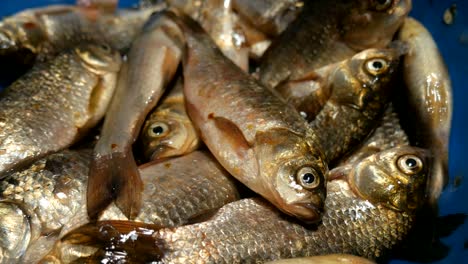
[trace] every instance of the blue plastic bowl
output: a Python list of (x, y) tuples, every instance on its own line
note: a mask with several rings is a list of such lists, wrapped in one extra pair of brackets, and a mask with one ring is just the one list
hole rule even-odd
[[(429, 29), (437, 43), (448, 67), (452, 82), (453, 88), (454, 108), (449, 158), (450, 182), (440, 198), (440, 215), (444, 216), (452, 214), (468, 214), (468, 186), (465, 182), (468, 171), (468, 162), (463, 151), (468, 149), (468, 107), (463, 106), (464, 99), (468, 98), (466, 83), (468, 78), (468, 1), (413, 0), (413, 10), (410, 14), (421, 22)], [(449, 249), (448, 255), (444, 258), (433, 263), (468, 263), (468, 223), (465, 222), (449, 235), (441, 240)], [(23, 9), (53, 4), (74, 4), (76, 0), (22, 0), (18, 1), (2, 0), (0, 4), (0, 16), (10, 15)], [(457, 13), (453, 24), (449, 26), (442, 22), (443, 12), (453, 4), (457, 4)], [(137, 0), (121, 0), (118, 4), (122, 7), (129, 7), (136, 4)], [(393, 260), (389, 263), (416, 263), (400, 260)]]

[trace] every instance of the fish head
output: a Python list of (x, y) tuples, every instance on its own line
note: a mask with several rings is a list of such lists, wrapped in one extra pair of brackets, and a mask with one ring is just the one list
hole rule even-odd
[(390, 87), (389, 83), (392, 81), (399, 63), (400, 52), (395, 49), (369, 49), (355, 55), (351, 58), (340, 63), (331, 77), (332, 89), (332, 95), (331, 99), (342, 104), (358, 109), (364, 109), (370, 103), (387, 99), (390, 91)]
[(0, 263), (10, 263), (11, 260), (23, 255), (29, 245), (32, 234), (32, 229), (29, 216), (18, 203), (7, 200), (2, 200), (0, 203), (0, 220), (2, 227), (0, 230)]
[(370, 156), (360, 161), (352, 170), (349, 176), (350, 186), (363, 198), (373, 202), (379, 203), (389, 208), (400, 211), (412, 211), (420, 207), (425, 201), (425, 191), (430, 169), (429, 151), (411, 146), (397, 146), (397, 147), (380, 152)]
[(108, 45), (104, 43), (99, 44), (95, 44), (87, 43), (75, 47), (74, 51), (80, 59), (82, 63), (89, 71), (99, 75), (110, 73), (114, 73), (119, 72), (122, 61), (121, 57), (119, 52), (113, 49)]
[(325, 176), (328, 171), (328, 167), (324, 161), (324, 157), (322, 153), (311, 149), (307, 140), (300, 136), (285, 129), (276, 129), (272, 131), (256, 134), (256, 145), (257, 159), (259, 162), (259, 175), (266, 190), (262, 195), (284, 212), (297, 218), (305, 222), (312, 223), (320, 220), (323, 213), (324, 202), (326, 197), (326, 185)]
[(35, 54), (39, 53), (42, 46), (41, 44), (46, 40), (46, 34), (43, 29), (40, 22), (37, 17), (28, 12), (26, 11), (5, 19), (0, 24), (0, 55), (4, 56), (13, 53), (20, 52), (24, 50), (28, 50)]
[(343, 38), (347, 45), (356, 50), (362, 50), (370, 48), (384, 48), (390, 43), (394, 35), (404, 21), (412, 7), (412, 0), (365, 0), (359, 2), (358, 7), (351, 9), (344, 21), (343, 28), (345, 29)]
[(171, 112), (165, 111), (158, 112), (145, 122), (141, 134), (142, 142), (145, 156), (151, 160), (155, 160), (182, 155), (195, 149), (198, 144), (198, 137), (194, 128), (190, 120), (185, 119), (178, 114), (172, 112), (176, 109), (170, 109)]

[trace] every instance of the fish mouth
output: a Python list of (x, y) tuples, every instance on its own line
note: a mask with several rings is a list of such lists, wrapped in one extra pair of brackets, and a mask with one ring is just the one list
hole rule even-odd
[(288, 213), (294, 216), (303, 222), (307, 224), (313, 224), (318, 222), (322, 219), (323, 213), (323, 209), (319, 209), (324, 207), (319, 207), (311, 203), (299, 202), (296, 203), (290, 204), (287, 209)]
[(158, 147), (151, 152), (150, 159), (152, 161), (160, 161), (165, 159), (169, 157), (177, 155), (177, 153), (175, 153), (176, 149), (166, 145), (162, 145)]

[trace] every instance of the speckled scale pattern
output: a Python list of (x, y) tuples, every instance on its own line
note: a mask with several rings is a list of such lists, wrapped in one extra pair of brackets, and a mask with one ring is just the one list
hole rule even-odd
[(70, 51), (61, 54), (54, 59), (36, 66), (6, 89), (0, 98), (0, 173), (13, 168), (21, 161), (27, 162), (71, 145), (81, 135), (79, 130), (91, 117), (88, 109), (91, 99), (93, 90), (98, 83), (99, 77), (88, 70), (83, 66), (76, 54)]
[(173, 227), (185, 224), (194, 217), (199, 216), (217, 209), (230, 202), (237, 200), (239, 196), (233, 179), (217, 162), (210, 154), (198, 151), (173, 160), (169, 160), (155, 166), (154, 169), (150, 168), (140, 170), (142, 179), (145, 184), (145, 189), (142, 197), (143, 201), (143, 205), (140, 213), (136, 219), (138, 221), (157, 224), (158, 225), (168, 227)]
[(326, 211), (321, 224), (317, 227), (306, 227), (287, 219), (269, 204), (259, 199), (246, 199), (232, 203), (224, 207), (210, 220), (203, 223), (181, 227), (176, 229), (162, 229), (156, 234), (163, 246), (164, 255), (161, 263), (261, 263), (269, 260), (334, 253), (348, 253), (371, 258), (379, 257), (388, 249), (401, 240), (410, 228), (413, 218), (405, 213), (399, 213), (357, 198), (344, 181), (338, 180), (329, 183), (326, 204)]
[(344, 16), (343, 14), (348, 11), (351, 5), (345, 1), (339, 0), (333, 0), (331, 1), (310, 1), (310, 3), (306, 3), (302, 12), (298, 17), (273, 43), (263, 56), (260, 67), (260, 80), (265, 84), (273, 88), (281, 82), (289, 78), (293, 80), (301, 77), (306, 73), (323, 66), (343, 60), (355, 54), (357, 52), (341, 44), (338, 48), (339, 29), (339, 18)]
[(389, 149), (395, 147), (399, 145), (409, 145), (409, 140), (405, 132), (402, 128), (399, 121), (398, 114), (395, 112), (392, 104), (389, 104), (385, 111), (383, 116), (374, 132), (370, 136), (363, 144), (363, 147), (373, 147), (378, 148), (382, 150)]
[(322, 110), (310, 124), (310, 128), (311, 132), (315, 137), (329, 162), (333, 161), (350, 151), (355, 147), (371, 132), (375, 125), (375, 121), (380, 116), (383, 111), (385, 102), (378, 97), (364, 109), (359, 111), (344, 105), (335, 105), (327, 103)]
[(53, 154), (32, 164), (28, 169), (10, 174), (0, 182), (0, 190), (1, 198), (18, 202), (34, 213), (40, 220), (42, 232), (47, 232), (58, 229), (68, 222), (82, 204), (82, 199), (86, 185), (87, 171), (91, 155), (91, 151), (64, 151), (59, 153)]

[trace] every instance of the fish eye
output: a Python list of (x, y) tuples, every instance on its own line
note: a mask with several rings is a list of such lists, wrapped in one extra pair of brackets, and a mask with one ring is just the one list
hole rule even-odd
[(374, 8), (378, 11), (383, 11), (387, 9), (392, 6), (392, 4), (393, 0), (374, 0), (373, 2)]
[(113, 52), (109, 45), (103, 44), (96, 45), (88, 44), (90, 45), (85, 45), (75, 48), (75, 51), (85, 63), (95, 68), (107, 68), (112, 66), (113, 64), (109, 57)]
[(106, 44), (103, 43), (99, 45), (99, 48), (105, 52), (107, 53), (111, 53), (112, 50), (110, 46)]
[(368, 73), (375, 76), (382, 74), (386, 72), (388, 68), (388, 63), (385, 59), (379, 58), (372, 58), (374, 59), (369, 59), (369, 60), (365, 62), (365, 67)]
[(303, 187), (307, 189), (311, 189), (315, 188), (320, 185), (321, 179), (320, 181), (320, 177), (318, 174), (313, 168), (309, 167), (303, 167), (297, 171), (296, 175), (296, 179), (299, 184)]
[(169, 126), (166, 124), (162, 122), (157, 122), (150, 125), (150, 127), (148, 129), (148, 135), (154, 138), (162, 137), (168, 134), (169, 132)]
[(412, 155), (405, 155), (399, 158), (397, 163), (398, 167), (403, 173), (412, 175), (413, 174), (419, 173), (423, 168), (423, 164), (421, 160), (421, 159), (416, 156)]

